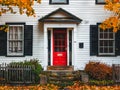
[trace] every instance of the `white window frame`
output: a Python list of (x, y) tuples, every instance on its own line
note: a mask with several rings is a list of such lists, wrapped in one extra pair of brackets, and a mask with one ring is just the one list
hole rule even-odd
[(22, 35), (22, 40), (21, 38), (22, 44), (22, 52), (21, 53), (17, 53), (13, 52), (14, 53), (9, 52), (9, 30), (7, 33), (7, 56), (23, 56), (24, 54), (24, 25), (9, 25), (9, 29), (11, 26), (16, 26), (17, 27), (21, 26), (23, 28)]
[[(100, 36), (100, 28), (98, 28), (98, 55), (115, 55), (115, 33), (113, 31), (113, 39), (104, 39), (106, 38), (101, 39)], [(111, 53), (101, 53), (100, 51), (101, 45), (100, 47), (100, 40), (104, 40), (102, 41), (107, 40), (113, 40), (113, 52)], [(104, 48), (105, 47), (109, 48), (109, 46), (102, 46)], [(109, 32), (108, 31), (108, 33), (109, 33)], [(110, 45), (110, 47), (111, 47), (111, 46)]]
[(68, 4), (69, 2), (69, 0), (63, 0), (65, 1), (59, 0), (50, 0), (50, 4)]

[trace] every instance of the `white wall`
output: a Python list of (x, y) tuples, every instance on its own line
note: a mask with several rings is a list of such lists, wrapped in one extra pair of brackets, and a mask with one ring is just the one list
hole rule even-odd
[[(32, 58), (38, 58), (44, 67), (44, 38), (43, 31), (40, 31), (38, 27), (38, 19), (39, 19), (45, 15), (46, 15), (59, 8), (62, 8), (75, 15), (83, 20), (82, 23), (77, 26), (78, 27), (77, 32), (77, 42), (76, 53), (77, 53), (75, 58), (75, 69), (84, 69), (85, 64), (90, 60), (95, 60), (102, 61), (109, 64), (116, 63), (120, 62), (118, 61), (120, 57), (96, 57), (94, 56), (90, 57), (89, 51), (90, 53), (89, 43), (90, 45), (89, 31), (89, 25), (93, 24), (91, 25), (98, 23), (96, 22), (101, 22), (106, 18), (109, 16), (110, 16), (110, 12), (106, 11), (103, 9), (103, 5), (97, 5), (95, 4), (95, 0), (69, 0), (69, 4), (67, 5), (49, 5), (49, 0), (42, 0), (42, 3), (40, 4), (35, 3), (35, 6), (34, 6), (36, 13), (36, 17), (28, 17), (25, 15), (19, 15), (19, 13), (13, 15), (9, 13), (6, 14), (2, 16), (0, 16), (0, 24), (4, 24), (6, 22), (26, 22), (26, 24), (30, 25), (34, 25), (34, 29), (33, 34), (34, 32), (33, 39), (33, 56), (19, 57), (7, 57), (1, 56), (0, 58), (0, 62), (7, 62), (16, 61), (20, 61)], [(84, 44), (84, 48), (82, 49), (81, 50), (78, 46), (79, 42), (83, 42)], [(16, 7), (15, 10), (17, 10)]]

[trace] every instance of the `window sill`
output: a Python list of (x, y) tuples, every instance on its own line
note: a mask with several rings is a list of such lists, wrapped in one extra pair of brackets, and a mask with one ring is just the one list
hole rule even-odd
[(116, 57), (116, 55), (97, 55), (97, 57)]
[(5, 57), (26, 57), (23, 55), (18, 55), (20, 56), (16, 55), (8, 55)]
[(6, 57), (24, 57), (24, 55), (22, 54), (7, 54)]

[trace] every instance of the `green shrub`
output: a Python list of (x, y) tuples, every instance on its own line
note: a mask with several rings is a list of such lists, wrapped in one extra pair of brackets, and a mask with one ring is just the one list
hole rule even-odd
[(15, 65), (13, 66), (15, 67), (16, 66), (17, 68), (17, 65), (27, 65), (34, 66), (33, 69), (33, 71), (35, 75), (35, 83), (39, 83), (39, 76), (40, 74), (43, 70), (42, 66), (40, 65), (42, 64), (40, 64), (38, 59), (31, 59), (28, 61), (26, 60), (22, 62), (12, 62), (8, 65), (11, 66)]
[(86, 63), (85, 70), (85, 72), (88, 73), (88, 74), (90, 78), (90, 79), (101, 80), (111, 80), (112, 78), (112, 67), (108, 66), (108, 65), (103, 63), (90, 61), (87, 65)]

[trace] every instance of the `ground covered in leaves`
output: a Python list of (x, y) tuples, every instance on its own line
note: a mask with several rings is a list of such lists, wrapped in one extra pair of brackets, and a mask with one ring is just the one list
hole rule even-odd
[(120, 85), (108, 86), (96, 86), (92, 85), (94, 86), (87, 85), (83, 85), (75, 84), (71, 86), (64, 87), (63, 89), (60, 89), (60, 87), (52, 84), (48, 84), (46, 85), (42, 85), (28, 86), (0, 86), (0, 90), (120, 90)]

